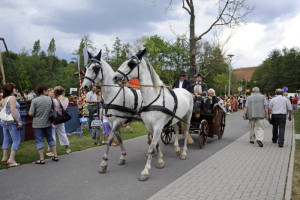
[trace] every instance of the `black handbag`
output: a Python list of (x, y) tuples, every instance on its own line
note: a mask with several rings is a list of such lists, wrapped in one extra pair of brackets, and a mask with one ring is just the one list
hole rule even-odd
[(50, 96), (52, 102), (51, 109), (49, 115), (49, 120), (53, 123), (55, 119), (57, 116), (57, 112), (55, 111), (54, 102), (53, 104), (53, 100)]
[(53, 108), (50, 113), (49, 120), (54, 124), (59, 124), (64, 123), (70, 120), (71, 118), (71, 117), (68, 112), (64, 109), (59, 99), (57, 99), (60, 105), (62, 112), (60, 115), (57, 111), (55, 111), (53, 107), (54, 107), (53, 101), (51, 97), (52, 103), (52, 108)]

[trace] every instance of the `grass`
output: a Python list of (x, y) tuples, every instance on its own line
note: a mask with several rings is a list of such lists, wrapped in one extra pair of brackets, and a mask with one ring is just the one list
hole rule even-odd
[[(292, 199), (300, 199), (300, 140), (296, 140), (295, 154), (294, 161), (293, 182), (292, 185)], [(294, 115), (295, 132), (296, 134), (300, 134), (300, 109), (297, 114), (298, 115)]]
[[(22, 164), (31, 163), (39, 159), (38, 153), (36, 149), (36, 144), (34, 139), (30, 141), (21, 142), (21, 143), (19, 147), (19, 151), (17, 152), (15, 160), (19, 163)], [(70, 142), (70, 146), (73, 152), (79, 151), (91, 148), (96, 147), (96, 145), (92, 144), (91, 134), (86, 130), (84, 130), (84, 134), (83, 132), (81, 139), (78, 134), (68, 134), (68, 138)], [(147, 130), (143, 124), (139, 122), (135, 122), (134, 125), (134, 129), (135, 133), (131, 133), (128, 129), (126, 134), (123, 133), (123, 128), (121, 128), (122, 139), (125, 140), (141, 136), (147, 134)], [(57, 137), (57, 151), (59, 156), (62, 155), (66, 154), (65, 146), (61, 146), (60, 147), (59, 142)], [(0, 170), (8, 168), (7, 165), (0, 164)], [(44, 141), (45, 145), (44, 154), (48, 153), (47, 152), (47, 143), (45, 139)], [(1, 150), (0, 152), (0, 158), (4, 157), (3, 156), (3, 152)], [(102, 140), (102, 133), (100, 137)], [(47, 158), (46, 154), (44, 158)], [(103, 145), (102, 142), (101, 145)]]

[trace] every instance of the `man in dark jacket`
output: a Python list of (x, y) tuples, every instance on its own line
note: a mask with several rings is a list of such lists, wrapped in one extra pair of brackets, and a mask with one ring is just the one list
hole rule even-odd
[(208, 89), (206, 83), (202, 82), (203, 76), (199, 73), (195, 75), (195, 79), (196, 78), (195, 84), (193, 84), (190, 91), (193, 95), (194, 99), (195, 97), (196, 96), (205, 96), (207, 95), (207, 91)]
[(183, 88), (189, 91), (190, 91), (190, 81), (188, 80), (186, 80), (186, 74), (183, 70), (182, 72), (180, 72), (178, 76), (179, 76), (179, 79), (175, 81), (172, 87), (173, 88)]

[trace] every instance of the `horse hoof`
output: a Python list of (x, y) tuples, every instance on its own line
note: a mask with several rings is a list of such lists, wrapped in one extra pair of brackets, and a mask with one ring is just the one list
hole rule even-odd
[(180, 159), (183, 160), (187, 159), (186, 158), (186, 155), (181, 155)]
[(182, 154), (180, 153), (182, 152), (178, 151), (174, 153), (176, 153), (176, 156), (180, 156)]
[(107, 166), (107, 165), (103, 166), (100, 166), (98, 170), (99, 173), (101, 174), (106, 172)]
[(149, 175), (144, 175), (140, 174), (139, 179), (139, 181), (147, 181), (149, 177)]
[(156, 168), (160, 169), (164, 168), (164, 162), (160, 162), (162, 163), (157, 163)]
[(124, 165), (126, 160), (127, 159), (121, 159), (118, 161), (118, 165)]

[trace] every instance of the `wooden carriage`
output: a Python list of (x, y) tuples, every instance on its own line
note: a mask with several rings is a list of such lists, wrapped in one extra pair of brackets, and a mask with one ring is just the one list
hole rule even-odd
[[(197, 111), (193, 113), (190, 124), (191, 124), (189, 131), (192, 134), (197, 134), (198, 136), (198, 144), (201, 149), (206, 145), (208, 137), (215, 138), (215, 136), (219, 138), (220, 139), (222, 138), (224, 133), (226, 122), (226, 112), (222, 107), (220, 104), (216, 103), (213, 107), (212, 109), (205, 109), (205, 105), (201, 105)], [(172, 135), (176, 133), (172, 127), (168, 127), (163, 130), (163, 131), (161, 135), (161, 139), (164, 144), (169, 144), (172, 138)], [(179, 129), (181, 133), (181, 128), (179, 128)]]

